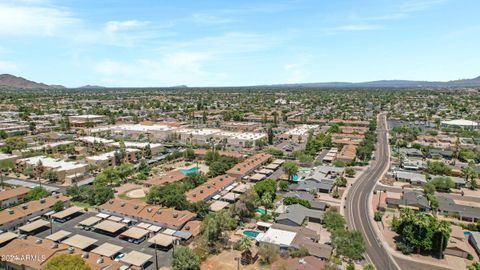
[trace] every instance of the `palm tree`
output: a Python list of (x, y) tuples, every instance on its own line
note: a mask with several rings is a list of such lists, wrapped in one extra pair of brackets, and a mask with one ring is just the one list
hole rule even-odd
[(243, 236), (239, 241), (238, 246), (238, 250), (241, 251), (242, 261), (244, 261), (248, 263), (250, 260), (250, 254), (252, 245), (251, 240), (249, 237)]
[(272, 202), (272, 198), (270, 194), (271, 193), (265, 193), (261, 198), (261, 205), (264, 206), (265, 210), (265, 214), (269, 213), (268, 212), (268, 207)]
[(451, 231), (450, 225), (447, 221), (443, 220), (438, 223), (437, 232), (438, 233), (440, 233), (440, 250), (439, 248), (440, 259), (444, 258), (443, 257), (444, 244), (444, 240), (449, 238)]

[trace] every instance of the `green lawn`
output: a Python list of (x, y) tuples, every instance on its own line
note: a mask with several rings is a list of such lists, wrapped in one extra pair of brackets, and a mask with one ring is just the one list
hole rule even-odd
[(88, 208), (93, 207), (90, 204), (83, 202), (72, 201), (71, 203), (72, 205), (84, 208)]

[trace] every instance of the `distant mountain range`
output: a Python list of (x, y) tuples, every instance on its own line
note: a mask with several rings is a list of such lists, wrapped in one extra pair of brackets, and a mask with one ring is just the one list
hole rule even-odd
[(0, 88), (26, 89), (61, 89), (66, 87), (59, 85), (49, 85), (28, 80), (24, 78), (15, 76), (10, 74), (0, 74)]
[[(444, 88), (467, 87), (480, 87), (480, 76), (472, 79), (463, 79), (443, 82), (439, 81), (422, 81), (400, 80), (384, 80), (365, 82), (354, 83), (344, 82), (333, 82), (311, 83), (286, 84), (264, 85), (251, 86), (254, 87), (259, 87), (298, 88), (379, 88), (387, 87), (394, 88)], [(0, 88), (21, 89), (62, 89), (66, 87), (59, 85), (49, 85), (28, 80), (24, 78), (8, 74), (0, 74)], [(106, 87), (94, 85), (87, 85), (80, 87), (77, 89), (101, 89)], [(171, 88), (186, 88), (189, 86), (183, 85), (176, 86), (172, 86)]]
[(382, 87), (405, 88), (443, 88), (466, 87), (480, 87), (480, 76), (472, 79), (464, 79), (448, 81), (444, 82), (438, 81), (422, 81), (400, 80), (384, 80), (365, 82), (354, 83), (344, 82), (335, 82), (313, 83), (285, 84), (269, 85), (262, 85), (268, 87), (286, 87), (313, 88), (369, 88)]

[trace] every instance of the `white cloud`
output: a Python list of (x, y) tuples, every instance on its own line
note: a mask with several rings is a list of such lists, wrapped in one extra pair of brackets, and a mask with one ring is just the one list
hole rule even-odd
[(124, 21), (110, 21), (106, 23), (105, 30), (108, 34), (112, 35), (120, 31), (122, 31), (129, 30), (148, 25), (149, 23), (148, 21), (128, 20)]
[(0, 34), (15, 35), (27, 35), (52, 36), (56, 35), (62, 30), (79, 22), (80, 20), (74, 17), (71, 12), (65, 9), (56, 7), (48, 7), (24, 5), (4, 4), (0, 4)]

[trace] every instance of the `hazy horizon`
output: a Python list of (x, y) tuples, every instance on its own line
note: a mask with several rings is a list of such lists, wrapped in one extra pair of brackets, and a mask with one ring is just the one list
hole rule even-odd
[(111, 87), (164, 87), (180, 85), (197, 86), (244, 86), (328, 82), (364, 82), (382, 80), (446, 81), (478, 77), (480, 73), (476, 68), (476, 59), (480, 59), (480, 26), (476, 21), (480, 3), (475, 1), (432, 0), (366, 1), (340, 1), (324, 3), (305, 0), (255, 2), (185, 1), (171, 3), (164, 1), (104, 1), (8, 0), (0, 2), (0, 73), (8, 73), (38, 82), (75, 87), (86, 85), (97, 85)]

